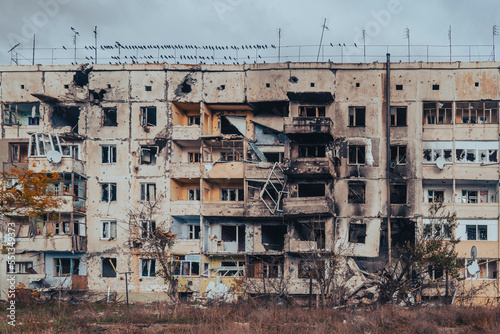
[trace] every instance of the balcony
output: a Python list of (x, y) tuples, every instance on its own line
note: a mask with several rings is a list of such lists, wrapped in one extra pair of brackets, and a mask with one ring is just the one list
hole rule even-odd
[(202, 177), (202, 168), (205, 169), (200, 163), (172, 163), (170, 170), (170, 177), (176, 179), (198, 179)]
[[(245, 166), (245, 178), (250, 179), (266, 180), (269, 176), (275, 163), (246, 163)], [(279, 178), (283, 178), (284, 176), (279, 167), (273, 170)]]
[(284, 132), (291, 138), (304, 138), (304, 136), (310, 137), (314, 137), (315, 139), (320, 141), (329, 140), (333, 139), (333, 123), (330, 117), (296, 117), (295, 118), (285, 120)]
[(211, 165), (207, 164), (205, 166), (207, 170), (207, 177), (214, 179), (243, 179), (244, 175), (244, 163), (237, 161), (232, 161), (228, 162), (218, 162)]
[(283, 199), (283, 210), (285, 213), (285, 215), (333, 215), (333, 202), (329, 198), (325, 197), (295, 197), (293, 198), (287, 198)]
[(29, 164), (26, 162), (3, 162), (3, 167), (2, 171), (5, 172), (9, 172), (15, 169), (25, 172), (26, 171), (29, 169)]
[(25, 237), (16, 239), (16, 249), (19, 251), (23, 250), (39, 252), (51, 252), (55, 251), (60, 252), (87, 252), (87, 237), (85, 236), (64, 234), (66, 235), (57, 235), (53, 236), (45, 235), (37, 235), (34, 237)]
[(65, 213), (66, 212), (74, 212), (83, 215), (85, 215), (86, 209), (85, 200), (82, 198), (78, 198), (71, 195), (62, 195), (58, 197), (62, 198), (61, 199), (61, 202), (58, 208), (54, 209), (55, 212)]
[(263, 218), (270, 217), (275, 217), (281, 215), (281, 213), (277, 212), (274, 214), (270, 211), (266, 205), (261, 201), (254, 201), (250, 202), (245, 202), (244, 207), (244, 216), (249, 217), (265, 217)]
[(172, 139), (175, 141), (186, 141), (199, 140), (202, 134), (201, 127), (199, 126), (186, 126), (174, 125), (173, 128), (172, 135)]
[(329, 178), (335, 175), (334, 167), (332, 162), (327, 158), (300, 158), (290, 162), (288, 168), (286, 168), (285, 173), (290, 176), (294, 175), (304, 177), (314, 177), (323, 178), (327, 177)]
[(60, 163), (55, 164), (48, 161), (46, 157), (29, 157), (29, 169), (37, 173), (45, 171), (56, 173), (69, 173), (73, 172), (77, 173), (81, 175), (85, 175), (84, 168), (84, 162), (80, 160), (75, 159), (72, 157), (62, 157)]
[(171, 215), (174, 216), (179, 216), (198, 215), (200, 214), (201, 208), (200, 201), (174, 201), (170, 202), (171, 211)]
[(207, 201), (202, 203), (201, 210), (201, 214), (204, 216), (244, 216), (245, 210), (243, 201)]
[(499, 165), (497, 164), (464, 163), (449, 163), (441, 170), (434, 164), (423, 164), (422, 169), (422, 179), (442, 179), (444, 178), (449, 179), (455, 178), (456, 179), (479, 180), (493, 180), (498, 178)]

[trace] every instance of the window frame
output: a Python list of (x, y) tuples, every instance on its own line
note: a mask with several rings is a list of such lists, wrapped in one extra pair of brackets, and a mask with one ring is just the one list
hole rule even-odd
[[(15, 261), (13, 266), (14, 272), (9, 270), (13, 267), (8, 263), (7, 262), (6, 269), (6, 273), (11, 275), (16, 274), (30, 274), (29, 269), (33, 269), (33, 261)], [(23, 268), (23, 271), (19, 270)]]
[[(150, 145), (141, 145), (139, 151), (139, 164), (142, 165), (154, 165), (156, 164), (159, 151), (159, 147), (158, 146)], [(144, 160), (144, 156), (143, 152), (146, 152), (149, 151), (150, 162), (145, 162)]]
[[(244, 189), (240, 188), (220, 188), (220, 201), (239, 202), (244, 201), (245, 196), (244, 195)], [(235, 192), (234, 200), (231, 200), (231, 193)], [(227, 192), (226, 197), (228, 199), (224, 199), (224, 192)]]
[(141, 220), (140, 223), (140, 239), (150, 239), (156, 230), (156, 221), (154, 220)]
[[(188, 201), (200, 201), (201, 199), (201, 189), (199, 188), (188, 188)], [(192, 199), (191, 198), (191, 193), (193, 193)]]
[[(394, 165), (406, 165), (407, 163), (407, 145), (392, 145), (390, 146), (391, 152), (391, 164), (394, 163), (396, 164)], [(402, 155), (400, 151), (401, 151), (402, 148), (404, 148), (404, 161), (402, 161), (401, 156)], [(393, 149), (396, 149), (396, 153), (395, 160), (393, 158)]]
[[(103, 240), (108, 240), (108, 241), (117, 239), (117, 221), (101, 221), (101, 232), (100, 239)], [(109, 236), (105, 237), (105, 229), (106, 231)], [(104, 227), (107, 226), (107, 228)]]
[[(322, 105), (303, 105), (298, 107), (298, 116), (301, 117), (313, 117), (315, 118), (326, 117), (326, 106)], [(313, 111), (310, 109), (314, 109), (315, 116), (308, 115), (310, 111)]]
[[(365, 204), (366, 198), (366, 182), (360, 181), (348, 181), (348, 203), (351, 204)], [(358, 201), (352, 200), (361, 197), (356, 194), (357, 193), (351, 194), (356, 190), (352, 188), (354, 187), (358, 187), (361, 186), (362, 188), (361, 200)]]
[(117, 162), (117, 145), (104, 144), (100, 146), (101, 160), (101, 164), (116, 164)]
[[(404, 127), (408, 126), (408, 113), (407, 106), (391, 106), (390, 109), (390, 126), (393, 127)], [(404, 111), (404, 124), (400, 123), (400, 117), (401, 119), (400, 113), (403, 109)]]
[(140, 123), (142, 126), (149, 127), (157, 126), (158, 117), (157, 114), (157, 110), (156, 106), (142, 106), (144, 107), (140, 107)]
[[(351, 165), (366, 165), (366, 145), (349, 144), (348, 147), (348, 164)], [(350, 158), (354, 156), (353, 155), (352, 151), (355, 151), (354, 158), (355, 156), (355, 160), (354, 161)], [(364, 160), (362, 162), (358, 161), (360, 160)]]
[[(349, 243), (360, 244), (366, 244), (367, 229), (367, 225), (366, 223), (356, 222), (352, 222), (354, 223), (349, 223), (348, 240)], [(363, 233), (364, 230), (364, 235)]]
[[(141, 258), (140, 261), (139, 273), (141, 278), (155, 278), (156, 276), (156, 261), (155, 259), (147, 258)], [(144, 267), (145, 263), (147, 267), (146, 270), (146, 275), (144, 275)]]
[[(116, 202), (117, 200), (117, 184), (112, 182), (102, 182), (100, 183), (101, 187), (101, 201), (99, 202), (107, 203)], [(107, 193), (107, 199), (105, 200), (104, 194)], [(106, 185), (109, 188), (105, 189)]]
[(146, 182), (142, 183), (140, 183), (141, 192), (140, 197), (140, 201), (143, 202), (152, 202), (156, 201), (156, 196), (157, 190), (156, 183)]
[[(349, 117), (348, 122), (348, 126), (351, 127), (366, 127), (366, 107), (362, 106), (350, 106), (348, 109), (348, 115)], [(358, 124), (358, 120), (360, 115), (359, 113), (358, 115), (358, 109), (361, 113), (361, 110), (363, 115), (362, 118), (362, 122), (360, 120), (359, 123), (363, 124)]]
[[(102, 121), (101, 126), (104, 127), (117, 127), (118, 125), (118, 118), (117, 107), (105, 107), (103, 108), (102, 109)], [(109, 117), (109, 115), (113, 115), (113, 110), (114, 112), (114, 119), (113, 121), (113, 117)]]

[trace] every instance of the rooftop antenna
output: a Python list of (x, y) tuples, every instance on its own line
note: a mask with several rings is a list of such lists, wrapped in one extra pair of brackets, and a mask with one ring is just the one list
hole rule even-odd
[(95, 52), (95, 59), (94, 63), (97, 64), (97, 58), (98, 60), (97, 55), (97, 26), (95, 26), (95, 28), (93, 32), (94, 32), (95, 40), (95, 48), (94, 46)]
[(493, 62), (497, 61), (496, 60), (495, 51), (495, 36), (498, 35), (499, 32), (498, 27), (497, 25), (493, 25), (492, 31), (493, 43)]
[(404, 38), (408, 39), (408, 62), (410, 62), (410, 31), (408, 27), (404, 29)]
[(450, 57), (449, 60), (451, 63), (452, 59), (452, 27), (450, 24), (448, 33), (449, 41), (449, 53)]
[(365, 62), (366, 64), (366, 32), (364, 28), (362, 31), (363, 47), (364, 64)]
[(35, 63), (35, 35), (34, 33), (33, 40), (33, 54), (32, 65), (36, 64)]
[(322, 26), (322, 30), (319, 46), (317, 57), (316, 63), (317, 62), (318, 62), (321, 49), (322, 43), (324, 32), (325, 29), (329, 30), (327, 26), (326, 25), (326, 19), (325, 17), (324, 22)]
[(77, 59), (76, 55), (77, 45), (77, 36), (79, 36), (79, 34), (72, 26), (71, 29), (73, 31), (74, 35), (73, 39), (74, 49), (74, 60), (75, 64), (77, 63), (76, 59)]
[[(13, 61), (16, 65), (18, 65), (17, 52), (13, 52), (15, 51), (13, 50), (18, 47), (20, 44), (20, 42), (19, 42), (13, 46), (9, 51), (8, 49), (8, 53), (11, 53), (11, 65)], [(14, 59), (14, 54), (15, 53), (15, 54), (16, 55)]]
[(278, 64), (280, 61), (280, 50), (281, 46), (280, 48), (281, 34), (281, 28), (279, 28), (278, 31), (278, 36), (279, 40), (278, 45)]

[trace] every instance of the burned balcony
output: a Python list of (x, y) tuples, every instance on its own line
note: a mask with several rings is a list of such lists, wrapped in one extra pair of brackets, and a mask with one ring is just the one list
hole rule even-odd
[(293, 140), (300, 138), (310, 138), (314, 137), (314, 140), (319, 141), (325, 141), (333, 139), (333, 123), (330, 117), (296, 117), (291, 119), (287, 119), (285, 122), (284, 133)]
[(247, 235), (250, 231), (246, 228), (245, 224), (228, 223), (221, 224), (215, 224), (210, 227), (210, 236), (208, 244), (203, 247), (206, 247), (205, 251), (209, 253), (231, 253), (229, 254), (241, 253), (249, 251), (248, 247), (250, 247), (251, 242), (246, 242)]
[(301, 182), (290, 184), (289, 189), (290, 193), (290, 197), (283, 199), (283, 210), (285, 215), (333, 215), (333, 203), (329, 195), (329, 189), (328, 184), (323, 181), (317, 181), (313, 182), (306, 180), (301, 181)]

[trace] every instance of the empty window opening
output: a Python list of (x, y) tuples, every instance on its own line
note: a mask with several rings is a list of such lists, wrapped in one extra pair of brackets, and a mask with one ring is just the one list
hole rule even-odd
[(188, 225), (189, 229), (188, 239), (190, 239), (195, 240), (200, 239), (201, 228), (200, 225)]
[(145, 165), (152, 165), (156, 163), (158, 152), (158, 147), (156, 146), (141, 146), (140, 149), (140, 164)]
[(16, 144), (9, 144), (9, 162), (27, 163), (28, 161), (28, 147), (29, 147), (28, 143), (20, 143)]
[(200, 125), (200, 121), (201, 117), (199, 115), (197, 116), (188, 116), (188, 126), (191, 126)]
[(423, 125), (446, 124), (452, 124), (452, 102), (424, 102), (423, 107)]
[(152, 91), (152, 86), (146, 85), (145, 87), (145, 91)]
[(360, 87), (360, 83), (358, 82), (355, 84), (356, 88), (359, 88)]
[(403, 90), (403, 85), (396, 85), (396, 90)]
[(488, 226), (486, 225), (466, 225), (466, 230), (467, 238), (468, 242), (470, 240), (475, 241), (473, 240), (483, 241), (487, 241), (488, 239)]
[(299, 240), (304, 241), (311, 241), (315, 242), (318, 249), (325, 249), (325, 222), (316, 222), (302, 223), (296, 222), (293, 226), (296, 234)]
[(246, 129), (247, 125), (245, 116), (220, 116), (221, 134), (230, 134), (244, 136), (246, 135)]
[(4, 125), (40, 125), (40, 103), (17, 103), (15, 104), (4, 104)]
[(310, 83), (310, 87), (315, 87), (315, 83), (311, 82), (313, 83)]
[(360, 223), (350, 223), (349, 226), (349, 242), (352, 243), (357, 243), (364, 244), (366, 240), (366, 224)]
[(104, 202), (115, 202), (116, 200), (116, 183), (101, 183), (101, 201)]
[(116, 156), (117, 154), (116, 145), (101, 145), (101, 163), (106, 164), (112, 164), (116, 163)]
[(326, 110), (325, 106), (300, 106), (299, 109), (299, 117), (325, 117), (325, 110)]
[(65, 89), (69, 89), (69, 85), (67, 84), (65, 84), (64, 87)]
[(240, 160), (239, 153), (237, 152), (231, 151), (233, 152), (222, 152), (220, 153), (221, 157), (220, 160), (223, 161), (238, 161)]
[(155, 201), (156, 199), (156, 184), (154, 183), (141, 183), (141, 201)]
[(225, 188), (227, 189), (221, 189), (221, 201), (243, 201), (244, 199), (244, 193), (243, 189), (229, 189)]
[(348, 203), (358, 204), (362, 204), (365, 203), (365, 183), (363, 182), (352, 181), (348, 182)]
[(117, 108), (112, 107), (114, 108), (103, 108), (102, 123), (103, 126), (118, 126), (117, 119)]
[(173, 269), (173, 274), (176, 276), (200, 276), (200, 255), (176, 255), (173, 257), (178, 258), (178, 261), (174, 262)]
[(298, 185), (298, 197), (324, 197), (325, 195), (325, 184), (323, 183), (301, 183), (299, 184)]
[(197, 152), (190, 152), (188, 153), (189, 163), (197, 163), (201, 162), (201, 154)]
[(427, 191), (427, 202), (432, 203), (440, 202), (444, 202), (444, 190), (437, 190), (431, 189)]
[(326, 145), (300, 145), (298, 148), (298, 154), (299, 158), (314, 157), (325, 157), (326, 155)]
[(270, 83), (266, 83), (266, 88), (270, 88)]
[(54, 259), (54, 276), (60, 276), (79, 275), (79, 269), (80, 261), (79, 259), (69, 258), (56, 258), (58, 259)]
[(111, 84), (107, 84), (107, 88), (110, 89), (112, 88)]
[(439, 84), (433, 84), (432, 86), (432, 90), (439, 90), (440, 89)]
[(141, 259), (141, 277), (155, 277), (156, 275), (156, 264), (155, 259)]
[(475, 87), (479, 87), (479, 82), (475, 82), (474, 86), (475, 84)]
[(16, 261), (13, 265), (7, 265), (7, 274), (37, 274), (37, 273), (33, 268), (33, 262), (20, 262)]
[(268, 162), (275, 163), (275, 162), (282, 163), (284, 158), (284, 153), (282, 152), (265, 152), (263, 153), (266, 158)]
[(200, 195), (201, 193), (199, 188), (195, 188), (197, 189), (188, 189), (188, 200), (193, 201), (200, 201), (201, 197)]
[(25, 85), (21, 85), (21, 89), (25, 89)]
[(391, 126), (407, 126), (407, 108), (405, 107), (392, 107), (390, 108)]
[(266, 251), (272, 250), (277, 251), (282, 251), (284, 247), (284, 243), (285, 235), (287, 232), (287, 225), (264, 225), (261, 227), (262, 237), (262, 243)]
[(405, 184), (390, 184), (390, 203), (393, 204), (406, 204), (407, 202), (407, 185)]
[(141, 125), (144, 126), (156, 126), (157, 124), (157, 112), (156, 107), (141, 107), (140, 110), (140, 117)]
[(238, 251), (245, 251), (245, 226), (243, 225), (221, 225), (221, 235), (222, 241), (227, 242), (236, 242), (238, 245)]
[(117, 222), (115, 221), (103, 221), (101, 225), (101, 239), (106, 240), (111, 240), (116, 239), (117, 235)]
[(365, 146), (357, 145), (349, 145), (348, 151), (349, 153), (349, 164), (362, 165), (366, 164), (365, 155)]
[(359, 127), (364, 127), (365, 125), (365, 120), (366, 108), (364, 107), (349, 107), (349, 126), (354, 127), (358, 126)]
[(116, 271), (117, 265), (117, 263), (116, 258), (102, 258), (102, 277), (116, 277), (117, 275)]
[(406, 163), (406, 155), (407, 149), (406, 145), (402, 146), (392, 146), (390, 147), (391, 151), (391, 166), (392, 164), (399, 165), (405, 165)]
[(78, 133), (78, 124), (80, 113), (80, 107), (73, 107), (55, 106), (52, 113), (51, 117), (52, 125), (55, 127), (61, 127), (70, 126), (73, 133)]

